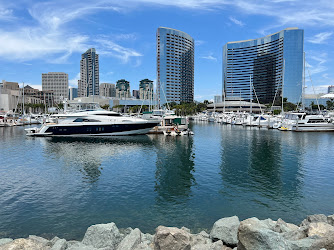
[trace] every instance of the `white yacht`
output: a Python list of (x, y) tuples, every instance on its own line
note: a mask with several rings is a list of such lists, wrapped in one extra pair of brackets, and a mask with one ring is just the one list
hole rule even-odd
[(297, 113), (287, 113), (282, 121), (281, 127), (278, 129), (284, 131), (284, 130), (302, 132), (313, 132), (330, 131), (334, 131), (334, 123), (330, 122), (329, 120), (325, 119), (323, 115), (309, 115), (305, 113), (299, 113), (295, 112)]
[(133, 117), (125, 117), (116, 112), (108, 111), (97, 110), (93, 111), (88, 111), (68, 114), (64, 114), (61, 120), (55, 123), (45, 123), (39, 129), (38, 127), (25, 129), (28, 136), (99, 136), (122, 135), (147, 134), (146, 133), (160, 122), (157, 120), (149, 120)]

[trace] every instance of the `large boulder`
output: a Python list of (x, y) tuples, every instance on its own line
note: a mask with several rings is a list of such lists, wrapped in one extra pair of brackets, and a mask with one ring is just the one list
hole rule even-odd
[(174, 227), (168, 227), (160, 226), (156, 229), (156, 233), (154, 239), (154, 249), (157, 250), (190, 250), (191, 248), (191, 235), (187, 232), (184, 230), (179, 229)]
[(76, 242), (78, 243), (71, 244), (66, 250), (101, 250), (103, 249), (108, 250), (112, 250), (115, 249), (110, 247), (102, 248), (96, 248), (90, 245), (86, 245), (80, 242)]
[(90, 226), (87, 230), (82, 241), (83, 244), (97, 248), (105, 248), (107, 247), (112, 249), (116, 249), (121, 240), (121, 235), (115, 223), (110, 223), (106, 224), (99, 224)]
[(279, 218), (275, 224), (274, 229), (275, 232), (281, 233), (285, 233), (290, 232), (296, 230), (298, 230), (299, 227), (293, 224), (287, 223), (281, 219)]
[(140, 230), (137, 228), (133, 230), (132, 230), (130, 234), (129, 234), (123, 239), (119, 245), (118, 244), (117, 250), (134, 250), (141, 242), (141, 238), (142, 234)]
[(52, 242), (48, 240), (38, 236), (34, 235), (29, 235), (28, 239), (30, 239), (36, 242), (40, 243), (45, 246), (52, 246)]
[(301, 228), (303, 226), (308, 226), (310, 223), (323, 222), (327, 223), (327, 216), (326, 216), (323, 214), (314, 214), (316, 215), (311, 215), (307, 216), (307, 218), (303, 220), (301, 224), (300, 223)]
[(238, 250), (268, 250), (289, 249), (288, 242), (278, 233), (273, 231), (271, 226), (265, 221), (263, 222), (256, 218), (251, 218), (241, 222), (238, 231)]
[(30, 239), (26, 239), (20, 238), (18, 239), (16, 239), (6, 244), (2, 245), (1, 245), (0, 249), (9, 250), (22, 250), (20, 249), (29, 250), (50, 250), (50, 246), (46, 246), (46, 245), (38, 241)]
[(232, 246), (236, 246), (238, 242), (237, 234), (238, 232), (238, 228), (240, 224), (239, 218), (236, 216), (231, 217), (223, 218), (215, 222), (212, 229), (210, 233), (210, 237), (214, 240), (221, 240), (226, 244)]
[(13, 239), (11, 238), (3, 238), (1, 239), (0, 240), (0, 246), (8, 243), (13, 241)]
[(51, 250), (65, 250), (67, 247), (67, 243), (65, 239), (60, 239), (56, 241), (55, 242), (52, 247)]
[(306, 238), (307, 236), (307, 227), (300, 227), (302, 228), (298, 228), (295, 230), (290, 231), (282, 233), (281, 235), (284, 239), (292, 241), (295, 241)]
[(320, 237), (325, 237), (329, 235), (334, 233), (334, 227), (326, 223), (322, 222), (318, 222), (316, 223), (311, 223), (309, 224), (307, 233), (310, 238), (310, 236), (314, 236), (316, 235)]
[(331, 215), (327, 217), (327, 220), (328, 224), (332, 225), (333, 227), (334, 225), (334, 215)]

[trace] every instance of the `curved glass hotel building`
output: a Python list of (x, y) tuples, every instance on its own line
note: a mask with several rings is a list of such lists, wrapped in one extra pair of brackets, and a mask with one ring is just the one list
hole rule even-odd
[(260, 103), (273, 103), (274, 99), (277, 100), (281, 97), (283, 91), (283, 97), (287, 97), (289, 102), (297, 103), (301, 101), (303, 72), (303, 50), (304, 30), (296, 28), (288, 28), (281, 31), (262, 38), (233, 42), (229, 42), (223, 46), (223, 95), (228, 99), (259, 100)]
[(194, 98), (194, 39), (187, 34), (181, 31), (169, 28), (159, 27), (157, 31), (157, 93), (159, 100), (159, 104), (162, 105), (168, 102), (174, 102), (178, 103), (183, 102), (193, 102)]

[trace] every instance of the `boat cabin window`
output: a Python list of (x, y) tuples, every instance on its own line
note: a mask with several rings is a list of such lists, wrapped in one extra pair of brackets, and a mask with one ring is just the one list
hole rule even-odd
[(100, 122), (100, 121), (92, 119), (80, 118), (75, 119), (73, 122)]
[(117, 113), (109, 113), (107, 114), (101, 113), (99, 114), (95, 114), (93, 115), (104, 116), (123, 116), (121, 114)]
[(321, 123), (325, 121), (322, 119), (309, 119), (307, 123)]

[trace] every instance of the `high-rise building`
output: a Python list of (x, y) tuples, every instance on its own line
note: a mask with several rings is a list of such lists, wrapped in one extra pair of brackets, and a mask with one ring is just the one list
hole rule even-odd
[(193, 102), (194, 98), (194, 39), (189, 35), (181, 31), (169, 28), (159, 27), (157, 31), (157, 95), (161, 106), (167, 102), (174, 102), (178, 103), (183, 102)]
[(90, 48), (86, 52), (82, 54), (82, 58), (80, 62), (80, 79), (78, 82), (78, 93), (79, 97), (87, 97), (91, 95), (99, 95), (99, 56), (94, 48)]
[(328, 93), (334, 93), (334, 85), (330, 85), (332, 86), (328, 86)]
[(303, 29), (293, 28), (288, 28), (279, 32), (257, 39), (232, 42), (228, 42), (223, 49), (223, 97), (233, 99), (254, 100), (266, 104), (275, 102), (280, 99), (283, 91), (283, 97), (287, 97), (289, 102), (298, 103), (301, 99), (302, 92), (303, 66), (303, 55), (304, 33)]
[(140, 99), (139, 94), (139, 90), (132, 90), (132, 96), (136, 99)]
[(109, 83), (101, 83), (100, 86), (100, 96), (109, 97), (116, 97), (116, 88), (115, 84)]
[(63, 99), (68, 97), (69, 86), (68, 83), (68, 74), (61, 72), (50, 72), (48, 73), (42, 73), (42, 90), (45, 91), (53, 91), (53, 96), (55, 104), (56, 103), (60, 103)]
[(148, 79), (144, 79), (140, 81), (139, 88), (139, 98), (142, 99), (148, 99), (153, 100), (153, 92), (154, 94), (153, 87), (153, 81), (152, 81)]
[(118, 80), (116, 84), (116, 97), (119, 98), (129, 98), (131, 97), (130, 92), (130, 85), (129, 81), (124, 80), (126, 79), (120, 79), (122, 80)]
[(78, 97), (78, 88), (70, 87), (69, 90), (69, 100), (75, 100), (73, 99)]

